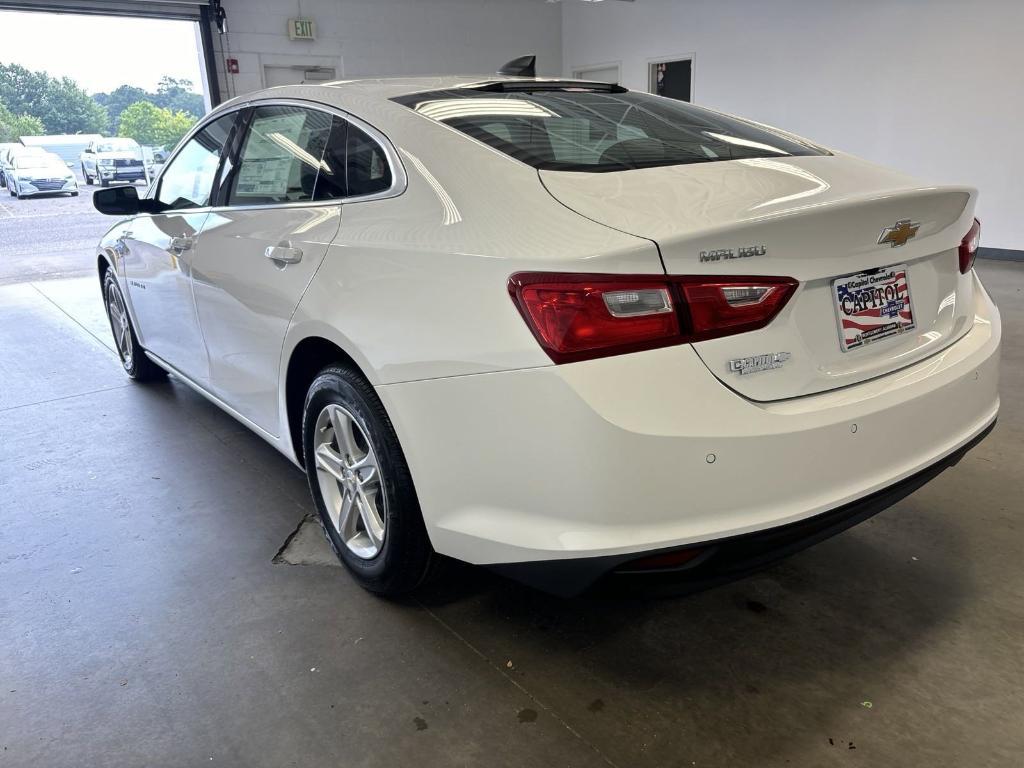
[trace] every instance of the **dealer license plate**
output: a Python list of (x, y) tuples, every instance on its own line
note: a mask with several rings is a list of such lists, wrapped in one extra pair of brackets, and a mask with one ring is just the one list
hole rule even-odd
[(856, 274), (836, 279), (832, 284), (832, 294), (835, 302), (841, 348), (844, 352), (859, 348), (883, 339), (902, 334), (915, 328), (915, 324), (908, 282), (906, 265), (902, 264), (875, 271)]

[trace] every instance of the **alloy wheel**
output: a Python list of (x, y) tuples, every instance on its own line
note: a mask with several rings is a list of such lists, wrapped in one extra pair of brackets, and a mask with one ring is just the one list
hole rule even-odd
[(107, 310), (116, 345), (123, 364), (126, 369), (131, 369), (133, 360), (132, 340), (128, 315), (122, 297), (114, 284), (109, 284), (107, 291)]
[(345, 407), (330, 403), (320, 413), (317, 419), (313, 441), (315, 467), (320, 490), (332, 525), (349, 550), (359, 558), (372, 560), (382, 549), (386, 533), (386, 496), (383, 491), (380, 466), (364, 426)]

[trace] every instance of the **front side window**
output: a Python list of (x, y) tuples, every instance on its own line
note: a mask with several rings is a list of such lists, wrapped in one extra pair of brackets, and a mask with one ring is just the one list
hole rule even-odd
[(214, 121), (192, 137), (166, 168), (160, 179), (157, 199), (166, 209), (175, 210), (202, 207), (210, 204), (214, 181), (236, 117), (233, 112)]
[(549, 170), (604, 172), (739, 159), (828, 154), (817, 147), (761, 127), (677, 101), (636, 92), (579, 87), (554, 88), (540, 84), (533, 90), (519, 86), (512, 90), (454, 89), (401, 97), (394, 100), (427, 117), (450, 126), (535, 168)]
[(332, 116), (319, 111), (289, 106), (261, 106), (254, 109), (237, 165), (230, 177), (228, 199), (228, 205), (259, 205), (309, 201), (313, 199), (318, 177), (336, 176), (341, 170), (324, 163), (324, 151), (331, 132)]

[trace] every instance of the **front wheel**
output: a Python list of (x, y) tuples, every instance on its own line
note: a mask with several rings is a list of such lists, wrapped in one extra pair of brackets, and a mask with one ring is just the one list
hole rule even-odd
[(426, 580), (436, 559), (425, 528), (409, 469), (388, 415), (372, 387), (357, 373), (340, 365), (324, 369), (308, 390), (303, 416), (303, 448), (309, 486), (327, 537), (341, 562), (365, 589), (383, 595), (396, 595), (413, 591)]
[(150, 381), (166, 378), (167, 373), (148, 358), (138, 341), (129, 316), (124, 299), (114, 274), (109, 269), (104, 277), (103, 290), (107, 313), (118, 354), (124, 369), (130, 378), (137, 381)]
[(100, 182), (100, 186), (104, 188), (108, 187), (110, 182), (109, 181), (109, 180), (104, 178), (100, 178), (99, 180)]

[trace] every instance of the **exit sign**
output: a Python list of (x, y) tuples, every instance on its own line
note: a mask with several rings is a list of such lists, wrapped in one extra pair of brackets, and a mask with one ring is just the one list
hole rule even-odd
[(294, 18), (288, 20), (288, 24), (289, 38), (293, 40), (315, 40), (315, 22), (310, 19)]

